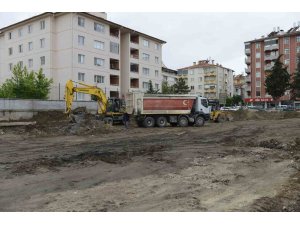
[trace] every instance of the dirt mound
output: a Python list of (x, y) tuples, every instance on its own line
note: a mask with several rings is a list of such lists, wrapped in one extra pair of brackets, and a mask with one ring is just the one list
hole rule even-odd
[(236, 111), (230, 112), (233, 117), (234, 122), (235, 121), (250, 120), (275, 120), (293, 118), (300, 118), (300, 112), (292, 111), (261, 111), (243, 110), (238, 110), (240, 111)]

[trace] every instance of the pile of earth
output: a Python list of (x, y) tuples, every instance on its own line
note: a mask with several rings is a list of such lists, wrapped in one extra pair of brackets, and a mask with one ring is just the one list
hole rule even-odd
[(233, 116), (233, 120), (235, 121), (250, 120), (276, 120), (294, 118), (300, 118), (300, 112), (294, 111), (262, 111), (244, 110), (240, 110), (236, 111), (232, 111), (229, 113)]
[(36, 124), (32, 125), (16, 127), (7, 127), (1, 130), (5, 133), (9, 133), (29, 135), (38, 136), (47, 136), (70, 135), (93, 135), (113, 132), (117, 129), (109, 124), (105, 124), (102, 120), (97, 119), (95, 115), (85, 112), (77, 113), (71, 117), (69, 117), (61, 111), (49, 111), (45, 112), (38, 112), (31, 120), (36, 122)]

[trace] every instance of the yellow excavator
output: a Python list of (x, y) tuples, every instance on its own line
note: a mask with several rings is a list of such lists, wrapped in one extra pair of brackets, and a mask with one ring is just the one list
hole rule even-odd
[[(119, 98), (109, 98), (108, 100), (102, 89), (95, 86), (88, 85), (84, 83), (80, 82), (76, 82), (71, 80), (68, 80), (65, 87), (65, 98), (66, 106), (65, 113), (70, 116), (72, 109), (72, 105), (74, 97), (74, 93), (79, 93), (90, 94), (97, 101), (98, 105), (98, 114), (105, 122), (109, 123), (122, 122), (123, 118), (123, 114), (126, 110), (125, 101)], [(80, 87), (74, 86), (74, 83), (81, 85)]]

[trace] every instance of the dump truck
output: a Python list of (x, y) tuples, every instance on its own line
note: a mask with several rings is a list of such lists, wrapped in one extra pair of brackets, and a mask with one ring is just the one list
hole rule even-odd
[(195, 95), (185, 95), (179, 94), (175, 95), (155, 94), (133, 93), (129, 93), (126, 97), (126, 111), (135, 117), (139, 126), (142, 126), (147, 128), (156, 126), (161, 127), (165, 127), (168, 123), (172, 126), (178, 126), (182, 127), (191, 126), (195, 126), (199, 127), (204, 125), (206, 121), (210, 119), (210, 110), (207, 98)]

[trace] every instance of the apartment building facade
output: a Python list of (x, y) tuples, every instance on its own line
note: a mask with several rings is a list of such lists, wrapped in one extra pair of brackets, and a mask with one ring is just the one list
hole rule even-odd
[(238, 74), (240, 75), (236, 75), (233, 77), (234, 85), (234, 95), (239, 95), (243, 98), (245, 98), (245, 92), (246, 76), (242, 75), (244, 74)]
[(234, 70), (224, 67), (220, 64), (214, 62), (214, 60), (201, 60), (196, 63), (195, 61), (192, 66), (185, 67), (178, 70), (178, 76), (185, 78), (187, 81), (187, 83), (191, 90), (191, 94), (195, 94), (200, 95), (212, 100), (219, 100), (220, 104), (225, 104), (226, 97), (232, 97), (234, 92), (233, 81), (233, 74)]
[(162, 71), (161, 69), (163, 81), (166, 82), (170, 86), (174, 85), (176, 82), (177, 76), (178, 78), (177, 74), (177, 70), (174, 70), (167, 67), (163, 64), (162, 67)]
[[(247, 66), (245, 70), (247, 75), (246, 80), (246, 102), (250, 102), (259, 105), (266, 105), (274, 100), (272, 98), (266, 91), (265, 86), (265, 80), (267, 75), (267, 71), (273, 67), (274, 63), (278, 56), (283, 55), (281, 58), (282, 62), (286, 65), (289, 72), (291, 75), (295, 72), (297, 64), (297, 57), (300, 53), (300, 22), (297, 27), (296, 24), (286, 32), (278, 27), (266, 36), (251, 41), (245, 42), (245, 53), (246, 55), (245, 62)], [(280, 98), (281, 101), (286, 101), (290, 100), (290, 95), (289, 91), (286, 91), (285, 95)]]
[[(51, 90), (50, 99), (63, 99), (64, 85), (68, 79), (89, 84), (93, 84), (103, 89), (108, 97), (123, 97), (127, 92), (134, 91), (146, 91), (150, 79), (159, 89), (162, 82), (161, 68), (162, 46), (166, 42), (151, 36), (139, 32), (107, 20), (107, 13), (44, 13), (4, 28), (0, 29), (0, 82), (3, 82), (12, 75), (12, 67), (18, 63), (22, 66), (26, 66), (30, 70), (38, 71), (41, 67), (46, 77), (54, 79), (54, 88)], [(90, 96), (78, 93), (75, 98), (78, 100), (91, 100)]]

